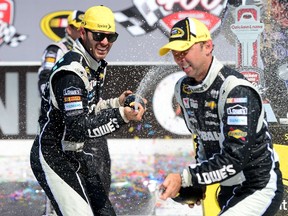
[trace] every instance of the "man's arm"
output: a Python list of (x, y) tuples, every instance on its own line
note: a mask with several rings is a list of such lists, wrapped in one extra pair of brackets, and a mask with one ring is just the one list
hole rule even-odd
[(119, 129), (121, 125), (125, 124), (125, 122), (121, 115), (120, 108), (106, 109), (100, 111), (96, 114), (89, 110), (89, 98), (87, 98), (87, 93), (85, 88), (84, 83), (80, 77), (73, 72), (65, 71), (61, 71), (53, 77), (52, 84), (56, 99), (60, 110), (63, 114), (65, 123), (66, 130), (65, 139), (70, 141), (81, 142), (88, 138), (92, 138), (106, 135), (115, 131)]

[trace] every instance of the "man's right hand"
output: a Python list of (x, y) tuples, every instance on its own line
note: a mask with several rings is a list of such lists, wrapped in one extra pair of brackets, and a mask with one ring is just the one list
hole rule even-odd
[(127, 106), (128, 107), (124, 107), (124, 114), (126, 118), (130, 121), (141, 121), (144, 114), (146, 110), (143, 106), (139, 103), (137, 107), (138, 109), (136, 110), (132, 108)]

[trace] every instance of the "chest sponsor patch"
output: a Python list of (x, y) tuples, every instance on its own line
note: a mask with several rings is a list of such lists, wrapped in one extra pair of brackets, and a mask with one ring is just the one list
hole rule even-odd
[(210, 112), (212, 111), (206, 111), (205, 114), (205, 118), (218, 118), (218, 115), (215, 113)]
[(247, 101), (247, 98), (227, 98), (226, 101), (226, 103), (247, 103), (248, 99)]
[(234, 138), (243, 140), (244, 141), (246, 140), (247, 132), (245, 132), (241, 130), (238, 129), (234, 130), (233, 129), (228, 132), (228, 136), (234, 137)]
[(66, 103), (64, 105), (65, 111), (77, 110), (82, 109), (83, 109), (83, 106), (82, 101), (78, 102)]
[(237, 105), (227, 108), (227, 114), (232, 115), (247, 115), (248, 111), (247, 113), (247, 107), (242, 106), (238, 104)]
[(247, 125), (247, 116), (228, 116), (227, 120), (227, 124), (230, 125)]
[(198, 101), (196, 100), (190, 99), (190, 104), (192, 108), (197, 109), (198, 109)]
[(210, 125), (219, 126), (219, 123), (218, 122), (210, 121), (205, 121), (206, 126), (207, 125)]
[(67, 96), (69, 97), (64, 97), (64, 102), (67, 103), (72, 102), (76, 102), (81, 101), (81, 96)]
[(190, 95), (188, 94), (192, 94), (192, 90), (190, 86), (186, 84), (184, 84), (182, 88), (182, 90), (184, 93)]
[(190, 108), (189, 103), (189, 98), (183, 98), (183, 104), (185, 108)]
[(63, 94), (64, 96), (75, 95), (82, 95), (82, 90), (79, 88), (73, 86), (69, 86), (71, 87), (66, 88), (63, 90)]
[(205, 107), (209, 107), (211, 110), (215, 109), (217, 105), (215, 101), (205, 101)]
[(220, 137), (220, 133), (219, 133), (216, 131), (201, 131), (197, 130), (197, 132), (200, 138), (204, 141), (218, 141)]
[(214, 89), (213, 88), (210, 92), (211, 97), (215, 99), (217, 99), (219, 95), (219, 91)]

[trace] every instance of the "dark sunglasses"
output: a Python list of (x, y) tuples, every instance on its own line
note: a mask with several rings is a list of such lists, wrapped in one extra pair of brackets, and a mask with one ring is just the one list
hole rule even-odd
[(107, 38), (108, 42), (112, 43), (116, 41), (118, 36), (118, 33), (108, 34), (100, 32), (94, 32), (90, 30), (87, 29), (87, 31), (91, 32), (94, 40), (97, 41), (101, 41), (105, 38)]

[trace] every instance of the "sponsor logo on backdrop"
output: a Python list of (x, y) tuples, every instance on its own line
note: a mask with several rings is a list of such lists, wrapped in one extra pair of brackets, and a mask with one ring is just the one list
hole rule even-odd
[(71, 11), (58, 11), (56, 12), (50, 13), (45, 15), (41, 20), (40, 24), (42, 32), (50, 39), (54, 41), (58, 41), (65, 36), (65, 28), (67, 27), (68, 23), (67, 18)]
[(203, 0), (180, 1), (178, 0), (133, 0), (133, 6), (124, 10), (115, 12), (115, 20), (123, 26), (128, 32), (134, 36), (144, 35), (157, 29), (161, 29), (167, 37), (171, 28), (178, 20), (187, 17), (193, 17), (198, 19), (205, 23), (209, 29), (212, 33), (216, 32), (221, 23), (221, 16), (223, 16), (226, 5), (226, 0), (209, 0), (211, 1)]
[[(193, 0), (189, 1), (169, 0), (133, 0), (133, 6), (127, 9), (120, 11), (115, 11), (115, 20), (125, 28), (126, 28), (131, 35), (136, 36), (144, 35), (159, 28), (167, 37), (171, 28), (178, 20), (187, 17), (193, 17), (198, 19), (205, 23), (211, 32), (211, 33), (215, 33), (218, 28), (221, 24), (221, 17), (224, 13), (226, 6), (226, 0), (212, 0), (208, 2), (207, 0)], [(67, 18), (70, 11), (59, 11), (45, 15), (41, 20), (41, 30), (47, 37), (54, 41), (58, 41), (65, 36), (65, 28), (67, 25)]]
[(11, 0), (0, 0), (0, 45), (1, 47), (4, 43), (5, 44), (11, 47), (16, 47), (23, 41), (27, 38), (27, 36), (16, 32), (16, 28), (13, 26), (14, 12), (14, 2)]
[(260, 65), (260, 36), (264, 29), (264, 24), (260, 22), (260, 8), (256, 6), (252, 5), (247, 6), (243, 5), (236, 8), (235, 15), (235, 23), (230, 26), (231, 29), (237, 38), (236, 42), (237, 52), (237, 57), (236, 66), (241, 73), (250, 81), (259, 88), (265, 89), (265, 84), (263, 71)]

